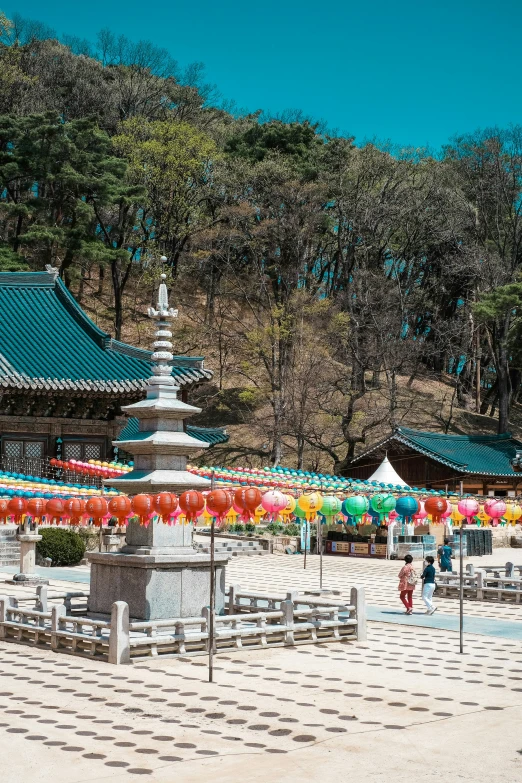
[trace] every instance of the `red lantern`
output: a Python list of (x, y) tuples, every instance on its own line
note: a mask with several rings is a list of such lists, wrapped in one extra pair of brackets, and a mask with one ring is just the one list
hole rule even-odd
[(8, 502), (8, 510), (10, 515), (14, 516), (16, 524), (21, 524), (23, 515), (26, 513), (27, 507), (27, 502), (24, 498), (16, 497), (12, 497)]
[(446, 511), (448, 503), (446, 498), (432, 496), (427, 499), (424, 504), (424, 509), (432, 518), (434, 523), (440, 523), (441, 517)]
[(103, 519), (108, 514), (108, 506), (107, 502), (104, 498), (97, 496), (93, 496), (88, 499), (86, 503), (86, 512), (93, 520), (96, 527), (101, 527)]
[(132, 498), (132, 511), (140, 518), (140, 524), (147, 526), (153, 513), (152, 497), (145, 494), (139, 494)]
[(27, 501), (27, 508), (28, 512), (36, 522), (39, 522), (45, 513), (46, 507), (46, 501), (42, 498), (32, 498)]
[(46, 506), (46, 515), (53, 525), (55, 520), (58, 525), (61, 517), (64, 513), (64, 505), (61, 499), (57, 498), (52, 498), (47, 501)]
[(108, 512), (117, 519), (119, 525), (125, 524), (132, 510), (132, 505), (130, 499), (124, 495), (110, 498), (108, 505)]
[(55, 466), (57, 465), (57, 460), (54, 458), (53, 457), (50, 461), (50, 465), (54, 467)]
[(257, 507), (261, 504), (262, 494), (257, 488), (253, 487), (241, 488), (236, 490), (234, 496), (234, 503), (241, 511), (241, 518), (246, 522), (251, 519)]
[(153, 498), (153, 506), (154, 510), (161, 518), (163, 523), (172, 523), (171, 517), (178, 507), (178, 498), (175, 494), (167, 492), (161, 492)]
[(85, 500), (78, 498), (71, 498), (64, 501), (64, 514), (70, 517), (70, 523), (73, 527), (79, 525), (86, 509), (86, 504)]
[(9, 512), (8, 507), (8, 500), (4, 498), (0, 498), (0, 519), (4, 524), (6, 523)]
[(229, 511), (232, 506), (233, 499), (231, 493), (222, 489), (210, 491), (206, 498), (206, 506), (209, 513), (217, 518), (218, 526), (222, 523), (223, 519)]
[(195, 490), (189, 490), (183, 493), (182, 493), (179, 499), (179, 506), (189, 522), (193, 522), (203, 510), (205, 506), (205, 500), (202, 494)]

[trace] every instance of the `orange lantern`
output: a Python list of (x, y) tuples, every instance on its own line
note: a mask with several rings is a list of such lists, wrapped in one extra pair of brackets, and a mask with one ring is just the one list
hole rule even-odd
[(448, 502), (446, 498), (433, 496), (426, 499), (424, 503), (424, 509), (432, 518), (434, 523), (436, 524), (440, 523), (442, 515), (448, 510)]
[(12, 497), (8, 502), (8, 511), (10, 515), (14, 516), (16, 524), (21, 524), (23, 515), (26, 513), (27, 507), (27, 502), (24, 498), (16, 497)]
[(46, 507), (46, 501), (42, 498), (30, 498), (27, 502), (27, 511), (32, 517), (35, 522), (39, 522), (45, 513)]
[(233, 499), (230, 492), (220, 489), (210, 491), (206, 498), (206, 506), (207, 510), (211, 515), (216, 517), (218, 525), (220, 525), (232, 506)]
[(139, 494), (132, 498), (131, 505), (132, 503), (132, 510), (139, 518), (140, 524), (147, 527), (150, 521), (153, 511), (152, 497), (145, 494)]
[(205, 500), (202, 494), (195, 490), (189, 490), (183, 493), (182, 493), (179, 499), (179, 506), (189, 522), (193, 522), (203, 510), (205, 506)]
[(108, 503), (108, 512), (117, 519), (119, 525), (125, 524), (132, 510), (131, 500), (126, 495), (122, 495), (111, 498)]
[(87, 500), (85, 509), (87, 514), (93, 519), (95, 526), (100, 527), (102, 526), (103, 519), (108, 513), (108, 506), (107, 502), (104, 498), (97, 496), (93, 496)]
[(59, 525), (60, 519), (64, 512), (64, 505), (62, 501), (58, 498), (52, 498), (47, 501), (46, 506), (46, 514), (52, 525), (55, 521)]
[(70, 519), (70, 523), (73, 527), (79, 525), (82, 517), (85, 513), (86, 508), (86, 504), (84, 500), (79, 498), (71, 498), (64, 501), (64, 512)]
[(261, 504), (262, 496), (261, 492), (256, 487), (250, 487), (248, 488), (241, 488), (236, 490), (234, 496), (234, 503), (241, 511), (241, 519), (246, 522), (250, 520), (254, 514), (258, 506)]
[(172, 524), (172, 516), (178, 507), (178, 497), (173, 493), (163, 492), (156, 495), (153, 499), (153, 507), (155, 511), (161, 518), (163, 523)]

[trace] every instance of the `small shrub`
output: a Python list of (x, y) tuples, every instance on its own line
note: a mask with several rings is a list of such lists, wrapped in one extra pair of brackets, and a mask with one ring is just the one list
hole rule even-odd
[(285, 526), (283, 531), (284, 535), (291, 536), (299, 536), (300, 534), (300, 525), (295, 523), (290, 523)]
[(270, 522), (266, 527), (266, 531), (272, 535), (276, 536), (281, 534), (284, 530), (284, 525), (279, 522)]
[(40, 528), (41, 541), (37, 542), (36, 546), (38, 554), (43, 558), (51, 558), (52, 566), (68, 566), (77, 565), (83, 557), (85, 552), (85, 544), (81, 536), (76, 532), (69, 530), (54, 528)]
[(245, 532), (250, 533), (255, 533), (256, 529), (256, 525), (252, 523), (246, 523), (244, 526)]

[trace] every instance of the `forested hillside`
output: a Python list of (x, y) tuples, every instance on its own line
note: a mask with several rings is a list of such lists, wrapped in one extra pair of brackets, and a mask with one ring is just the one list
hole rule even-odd
[(333, 134), (299, 113), (273, 119), (259, 112), (248, 116), (229, 104), (206, 82), (201, 64), (181, 68), (166, 51), (103, 30), (96, 42), (60, 38), (41, 24), (0, 16), (0, 270), (35, 270), (58, 266), (62, 279), (94, 320), (117, 337), (148, 348), (151, 334), (143, 311), (153, 299), (163, 253), (173, 303), (181, 309), (175, 339), (177, 353), (205, 355), (215, 381), (199, 391), (206, 423), (227, 425), (233, 436), (216, 461), (270, 462), (342, 471), (355, 453), (399, 423), (445, 431), (505, 431), (516, 427), (521, 393), (522, 127), (489, 128), (454, 137), (441, 151), (394, 149)]

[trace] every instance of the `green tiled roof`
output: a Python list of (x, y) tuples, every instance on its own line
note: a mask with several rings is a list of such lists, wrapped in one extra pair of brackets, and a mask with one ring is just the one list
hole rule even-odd
[[(120, 393), (142, 390), (151, 372), (151, 353), (115, 340), (96, 326), (81, 309), (65, 286), (53, 273), (0, 273), (0, 387), (8, 388), (94, 391), (109, 393)], [(203, 358), (175, 357), (172, 374), (181, 386), (211, 378), (213, 373), (203, 368)]]
[(518, 450), (522, 451), (522, 442), (512, 437), (510, 433), (495, 435), (454, 435), (420, 431), (398, 426), (389, 436), (352, 460), (352, 464), (379, 447), (397, 441), (430, 458), (464, 474), (499, 476), (521, 476), (522, 474), (513, 469), (512, 462)]
[[(205, 428), (187, 424), (186, 429), (187, 434), (210, 445), (214, 445), (227, 442), (229, 437), (224, 428)], [(139, 430), (139, 423), (138, 419), (134, 417), (130, 417), (127, 421), (125, 426), (118, 437), (118, 441), (124, 441), (134, 439), (138, 436)]]

